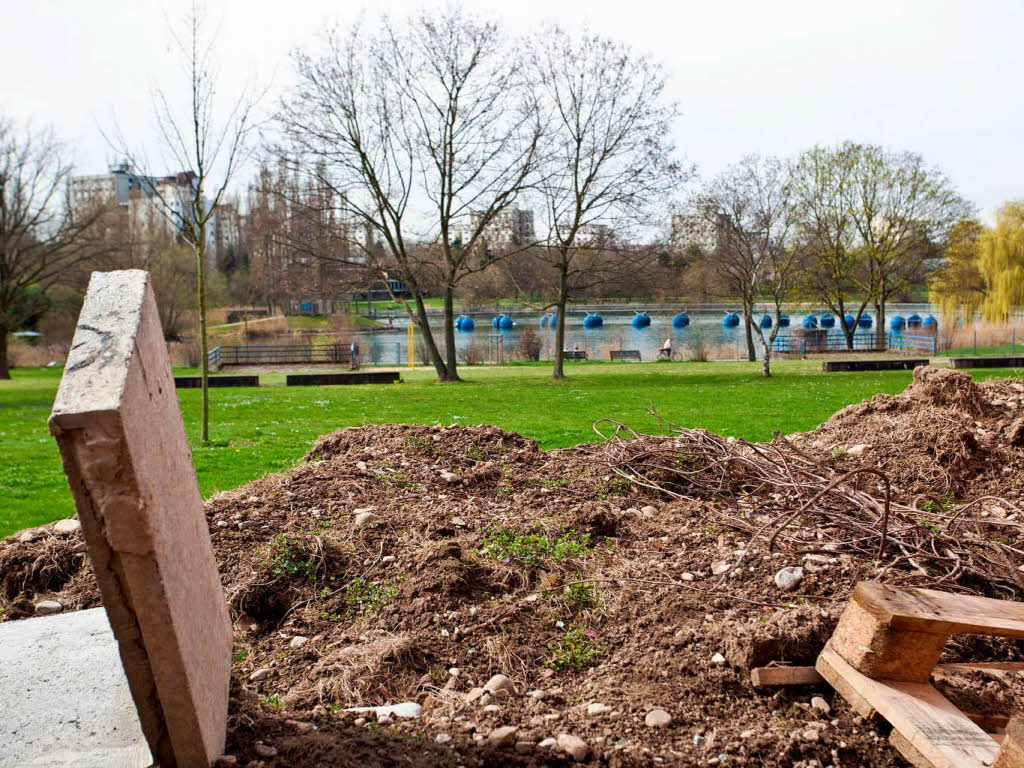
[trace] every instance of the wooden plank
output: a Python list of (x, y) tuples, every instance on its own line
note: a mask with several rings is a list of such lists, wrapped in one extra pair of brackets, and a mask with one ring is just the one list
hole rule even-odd
[(924, 589), (898, 589), (874, 582), (860, 582), (855, 588), (852, 599), (877, 617), (891, 629), (946, 635), (967, 633), (1024, 638), (1024, 603), (948, 593)]
[(840, 681), (836, 688), (859, 712), (866, 705), (886, 719), (900, 735), (896, 740), (896, 748), (906, 749), (912, 764), (926, 768), (988, 768), (995, 759), (999, 747), (995, 741), (928, 683), (898, 682), (870, 679), (852, 667), (827, 645), (819, 657), (816, 668), (829, 682)]
[(826, 682), (813, 666), (778, 666), (755, 668), (751, 670), (751, 676), (752, 684), (756, 687), (799, 685), (814, 685)]

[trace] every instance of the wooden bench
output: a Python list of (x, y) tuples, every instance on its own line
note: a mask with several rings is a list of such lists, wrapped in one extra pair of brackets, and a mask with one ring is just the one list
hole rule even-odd
[(610, 350), (610, 361), (630, 361), (641, 362), (641, 355), (639, 350)]
[(841, 360), (823, 361), (822, 368), (824, 372), (848, 372), (894, 370), (912, 370), (918, 366), (930, 364), (927, 359), (864, 359), (862, 360)]
[(563, 350), (563, 360), (588, 360), (588, 355), (585, 350)]
[(1024, 768), (1024, 727), (1016, 720), (1010, 720), (1005, 733), (989, 734), (932, 686), (930, 680), (947, 639), (954, 634), (979, 634), (1024, 639), (1024, 604), (922, 589), (900, 589), (872, 582), (858, 583), (833, 635), (817, 660), (815, 668), (863, 717), (884, 717), (893, 727), (890, 741), (913, 766), (934, 768)]
[(392, 383), (400, 381), (400, 376), (398, 372), (390, 371), (373, 371), (375, 372), (342, 373), (287, 374), (286, 379), (286, 386), (319, 386)]
[(978, 357), (956, 358), (951, 358), (951, 366), (956, 369), (983, 368), (1011, 368), (1024, 367), (1024, 357)]
[[(209, 388), (226, 387), (259, 387), (259, 379), (258, 375), (219, 375), (208, 377), (208, 384)], [(201, 376), (175, 376), (174, 381), (176, 389), (191, 388), (201, 388)]]

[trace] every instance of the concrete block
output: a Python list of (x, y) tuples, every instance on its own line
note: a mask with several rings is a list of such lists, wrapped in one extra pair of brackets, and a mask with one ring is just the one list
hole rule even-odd
[(146, 738), (158, 765), (185, 768), (208, 765), (224, 750), (232, 639), (230, 625), (152, 290), (145, 271), (129, 270), (92, 275), (49, 425), (58, 443), (104, 603)]
[(102, 608), (47, 617), (0, 623), (0, 690), (7, 694), (0, 719), (0, 766), (30, 768), (144, 768), (152, 762), (118, 654), (118, 646)]

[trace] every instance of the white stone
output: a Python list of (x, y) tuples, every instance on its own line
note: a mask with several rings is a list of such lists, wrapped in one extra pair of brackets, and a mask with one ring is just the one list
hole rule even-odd
[(251, 682), (259, 682), (270, 677), (272, 673), (270, 669), (266, 668), (262, 668), (255, 671), (248, 677)]
[(563, 733), (558, 735), (557, 740), (557, 745), (577, 762), (581, 762), (586, 759), (590, 751), (588, 744), (581, 738), (572, 734), (567, 734)]
[(453, 517), (451, 523), (458, 527), (466, 527), (467, 523), (464, 518), (458, 517)]
[(373, 707), (359, 707), (346, 709), (343, 711), (361, 714), (366, 713), (374, 713), (380, 723), (380, 717), (387, 717), (394, 716), (402, 718), (411, 719), (418, 718), (422, 713), (422, 706), (414, 702), (402, 702), (397, 704)]
[(872, 446), (869, 444), (857, 444), (850, 447), (847, 451), (847, 453), (852, 456), (861, 456), (869, 450)]
[(258, 741), (253, 745), (254, 752), (261, 757), (269, 758), (277, 756), (277, 750), (273, 746), (267, 745), (260, 741)]
[(595, 702), (587, 705), (587, 714), (591, 716), (597, 716), (605, 714), (611, 711), (611, 707), (602, 703)]
[(362, 512), (356, 515), (355, 520), (356, 527), (362, 527), (376, 522), (380, 520), (379, 516), (372, 512), (366, 511), (368, 512)]
[(308, 638), (303, 636), (295, 635), (291, 640), (289, 644), (290, 648), (300, 648), (308, 642)]
[(81, 528), (81, 524), (79, 520), (75, 518), (68, 518), (56, 522), (52, 527), (53, 532), (61, 534), (68, 534), (78, 532)]
[(645, 717), (645, 726), (652, 728), (666, 728), (672, 721), (671, 715), (664, 710), (660, 709), (652, 709)]
[(487, 735), (487, 740), (490, 744), (498, 746), (506, 746), (514, 743), (518, 734), (518, 729), (512, 726), (503, 726), (493, 730)]
[(446, 483), (453, 484), (458, 483), (460, 479), (458, 475), (449, 471), (445, 470), (440, 472), (440, 476)]
[(64, 605), (58, 601), (52, 600), (44, 600), (35, 604), (35, 613), (43, 616), (57, 614), (64, 611)]
[(32, 541), (38, 537), (38, 532), (35, 530), (28, 530), (21, 533), (18, 537), (18, 541), (22, 543), (28, 543)]
[(458, 678), (461, 673), (460, 669), (457, 667), (451, 667), (448, 671), (449, 675), (454, 678)]
[(788, 566), (779, 570), (774, 576), (774, 581), (777, 587), (784, 591), (790, 591), (796, 589), (800, 584), (804, 577), (804, 571), (802, 567), (796, 566)]
[(724, 561), (717, 561), (711, 565), (711, 570), (714, 575), (720, 575), (730, 570), (733, 566), (732, 562)]
[(544, 739), (537, 744), (538, 748), (548, 749), (553, 748), (557, 745), (557, 739), (549, 737)]
[(694, 574), (689, 572), (685, 572), (681, 574), (682, 580), (688, 582), (692, 582), (695, 578)]
[(712, 656), (711, 661), (712, 663), (720, 666), (726, 664), (726, 659), (721, 653), (717, 652)]
[(826, 716), (830, 713), (831, 709), (826, 700), (821, 697), (816, 696), (811, 699), (811, 707)]
[(440, 733), (435, 737), (434, 741), (439, 744), (444, 744), (450, 742), (452, 738), (448, 733)]
[(506, 690), (510, 692), (514, 692), (513, 684), (510, 678), (503, 674), (496, 674), (490, 678), (484, 686), (484, 690), (491, 693)]

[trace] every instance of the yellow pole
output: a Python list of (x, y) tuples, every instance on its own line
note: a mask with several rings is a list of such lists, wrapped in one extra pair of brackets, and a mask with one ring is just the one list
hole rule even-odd
[(412, 370), (415, 366), (414, 328), (414, 325), (411, 321), (407, 327), (408, 366)]

